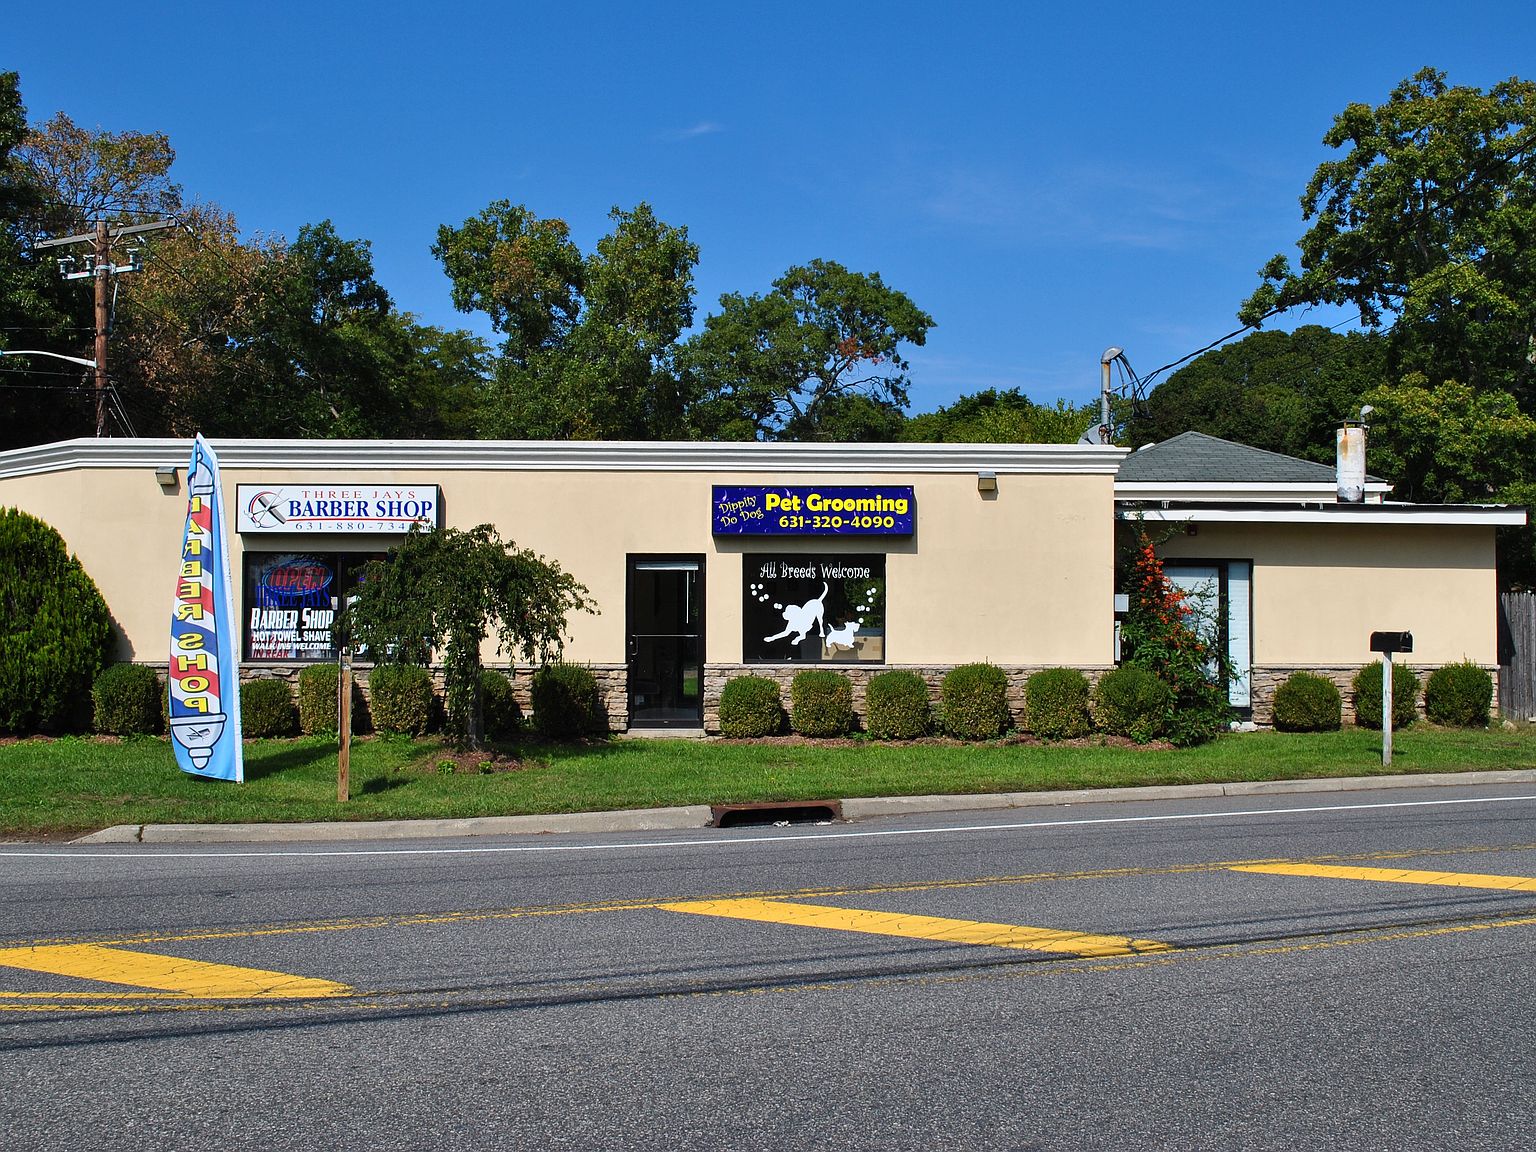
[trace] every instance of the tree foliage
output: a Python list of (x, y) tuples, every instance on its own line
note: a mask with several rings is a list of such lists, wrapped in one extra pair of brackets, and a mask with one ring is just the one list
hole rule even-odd
[(1448, 86), (1444, 72), (1425, 68), (1399, 85), (1383, 105), (1349, 104), (1322, 140), (1341, 155), (1318, 166), (1301, 200), (1304, 218), (1312, 224), (1300, 239), (1300, 268), (1278, 255), (1263, 269), (1263, 284), (1244, 304), (1239, 318), (1256, 325), (1276, 311), (1307, 304), (1345, 304), (1358, 308), (1363, 322), (1373, 328), (1388, 321), (1389, 371), (1395, 376), (1418, 370), (1430, 380), (1458, 379), (1478, 390), (1494, 388), (1512, 391), (1531, 412), (1536, 319), (1536, 83), (1514, 78), (1484, 90)]
[(1334, 431), (1344, 419), (1357, 419), (1362, 395), (1384, 382), (1384, 343), (1379, 336), (1362, 333), (1339, 334), (1317, 325), (1305, 325), (1291, 332), (1258, 331), (1235, 343), (1200, 356), (1153, 389), (1130, 427), (1133, 447), (1160, 441), (1191, 430), (1297, 457), (1332, 464), (1335, 450)]
[(432, 649), (443, 651), (449, 727), (455, 739), (476, 748), (482, 740), (481, 695), (481, 646), (493, 629), (498, 639), (497, 652), (547, 664), (562, 652), (567, 619), (573, 611), (597, 611), (586, 588), (553, 562), (503, 540), (488, 523), (463, 532), (453, 528), (411, 533), (385, 560), (369, 563), (356, 599), (345, 615), (349, 639), (396, 663), (425, 663)]
[(856, 273), (833, 261), (819, 259), (788, 270), (766, 295), (725, 294), (720, 301), (721, 311), (707, 318), (703, 330), (686, 343), (679, 354), (685, 379), (697, 392), (696, 426), (708, 439), (829, 439), (822, 424), (846, 398), (861, 396), (877, 406), (901, 412), (908, 404), (909, 364), (902, 356), (904, 344), (922, 346), (934, 321), (904, 294), (885, 285), (878, 273)]
[(1036, 404), (1015, 388), (1000, 392), (990, 389), (961, 397), (952, 404), (908, 419), (900, 439), (909, 442), (985, 443), (1075, 443), (1087, 428), (1098, 423), (1099, 412), (1096, 404), (1074, 405), (1059, 399), (1052, 405)]

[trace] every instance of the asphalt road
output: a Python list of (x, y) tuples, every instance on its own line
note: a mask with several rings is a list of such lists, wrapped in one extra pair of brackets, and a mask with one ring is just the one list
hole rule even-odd
[(1091, 806), (785, 828), (401, 843), (186, 848), (5, 846), (0, 851), (0, 1140), (6, 1150), (57, 1148), (455, 1149), (460, 1148), (1523, 1148), (1536, 1141), (1536, 788), (1514, 785)]

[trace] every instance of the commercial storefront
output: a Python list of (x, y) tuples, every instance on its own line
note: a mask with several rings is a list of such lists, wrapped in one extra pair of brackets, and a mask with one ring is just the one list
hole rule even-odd
[[(935, 682), (953, 666), (986, 660), (1007, 670), (1017, 696), (1029, 672), (1066, 665), (1096, 676), (1115, 662), (1116, 542), (1134, 522), (1156, 526), (1176, 581), (1213, 591), (1221, 641), (1242, 673), (1232, 703), (1263, 721), (1275, 676), (1289, 667), (1352, 669), (1371, 659), (1366, 639), (1371, 628), (1411, 628), (1422, 641), (1414, 660), (1432, 664), (1467, 658), (1489, 667), (1495, 663), (1493, 529), (1524, 515), (1501, 509), (1421, 510), (1379, 503), (1316, 512), (1328, 500), (1315, 474), (1275, 482), (1255, 501), (1251, 457), (1226, 462), (1243, 474), (1224, 482), (1163, 476), (1156, 456), (1095, 445), (901, 445), (219, 441), (245, 676), (293, 676), (303, 664), (336, 659), (335, 619), (368, 559), (382, 555), (411, 527), (495, 525), (503, 537), (554, 560), (589, 589), (600, 613), (572, 617), (565, 657), (596, 672), (614, 728), (714, 729), (721, 685), (746, 671), (788, 680), (806, 665), (835, 665), (854, 681), (856, 705), (871, 674), (889, 668), (913, 668)], [(185, 502), (186, 440), (78, 440), (0, 454), (0, 506), (18, 506), (57, 527), (101, 589), (117, 622), (119, 658), (164, 666), (167, 620)], [(1191, 468), (1186, 451), (1164, 451), (1164, 465)], [(528, 669), (512, 669), (524, 693)], [(508, 663), (488, 648), (487, 664)]]

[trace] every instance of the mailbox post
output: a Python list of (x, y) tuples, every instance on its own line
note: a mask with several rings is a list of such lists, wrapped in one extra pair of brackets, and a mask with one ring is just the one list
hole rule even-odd
[(1408, 653), (1413, 652), (1413, 638), (1411, 632), (1387, 632), (1377, 631), (1370, 634), (1370, 651), (1383, 655), (1382, 694), (1382, 763), (1384, 767), (1390, 766), (1392, 761), (1392, 733), (1394, 692), (1392, 655), (1399, 652)]

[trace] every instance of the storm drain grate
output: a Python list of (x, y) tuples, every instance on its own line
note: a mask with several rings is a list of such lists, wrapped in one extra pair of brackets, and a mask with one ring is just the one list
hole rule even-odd
[(713, 826), (723, 828), (747, 826), (770, 826), (780, 824), (811, 824), (842, 820), (840, 802), (835, 800), (797, 802), (774, 802), (714, 805), (711, 809)]

